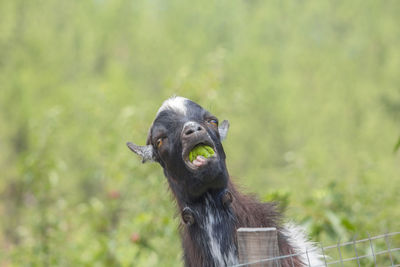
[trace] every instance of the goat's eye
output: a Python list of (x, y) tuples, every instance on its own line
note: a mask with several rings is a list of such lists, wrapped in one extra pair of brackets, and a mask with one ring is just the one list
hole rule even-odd
[(156, 144), (157, 148), (160, 148), (162, 146), (163, 142), (163, 138), (159, 138), (158, 140), (157, 138)]
[(209, 121), (208, 119), (208, 123), (209, 123), (214, 126), (217, 127), (218, 127), (218, 120), (214, 119), (210, 119)]

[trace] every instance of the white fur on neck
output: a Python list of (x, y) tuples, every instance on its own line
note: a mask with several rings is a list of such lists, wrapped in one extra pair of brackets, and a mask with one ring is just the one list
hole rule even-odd
[(318, 266), (325, 266), (323, 262), (323, 256), (320, 250), (314, 242), (309, 241), (302, 227), (299, 226), (292, 223), (287, 223), (284, 227), (283, 233), (288, 237), (289, 244), (294, 248), (296, 255), (297, 253), (301, 254), (300, 257), (305, 266), (317, 267)]
[(157, 115), (161, 112), (167, 110), (172, 110), (176, 112), (181, 114), (186, 115), (187, 109), (185, 102), (189, 99), (182, 97), (178, 96), (174, 96), (164, 101), (162, 105), (159, 109), (157, 113)]
[(234, 265), (238, 263), (238, 259), (235, 253), (234, 243), (230, 248), (227, 253), (223, 253), (220, 242), (221, 242), (216, 235), (214, 228), (224, 223), (222, 220), (222, 218), (211, 204), (209, 198), (212, 198), (208, 194), (205, 201), (206, 205), (205, 209), (206, 213), (204, 229), (208, 235), (210, 252), (217, 266), (230, 266)]

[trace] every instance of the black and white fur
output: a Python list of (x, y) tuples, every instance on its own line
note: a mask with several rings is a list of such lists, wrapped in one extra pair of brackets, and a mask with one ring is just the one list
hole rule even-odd
[[(281, 256), (298, 253), (305, 253), (290, 259), (281, 260), (281, 266), (316, 266), (321, 265), (320, 256), (300, 228), (292, 224), (282, 224), (281, 214), (274, 203), (261, 203), (253, 197), (240, 193), (230, 180), (225, 161), (225, 154), (221, 141), (226, 137), (229, 126), (227, 120), (219, 124), (217, 118), (197, 104), (183, 97), (172, 97), (162, 104), (150, 129), (146, 146), (138, 146), (132, 143), (128, 143), (128, 147), (134, 152), (142, 157), (143, 162), (150, 161), (158, 162), (162, 167), (178, 206), (181, 212), (188, 212), (190, 223), (182, 223), (180, 227), (185, 266), (230, 266), (238, 263), (238, 256), (236, 234), (236, 230), (241, 227), (276, 227), (278, 231), (278, 243)], [(198, 144), (207, 144), (214, 149), (215, 155), (195, 165), (188, 160), (188, 155), (191, 149)], [(228, 191), (232, 202), (225, 206), (222, 196)]]

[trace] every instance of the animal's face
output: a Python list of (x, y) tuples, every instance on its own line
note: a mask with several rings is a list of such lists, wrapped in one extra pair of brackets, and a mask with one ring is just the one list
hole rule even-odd
[(228, 122), (225, 121), (220, 124), (215, 116), (197, 104), (187, 99), (180, 97), (173, 97), (164, 102), (159, 110), (150, 130), (147, 141), (147, 146), (137, 146), (131, 143), (127, 143), (131, 150), (143, 157), (143, 161), (152, 160), (157, 162), (163, 167), (165, 175), (169, 180), (171, 186), (174, 191), (182, 191), (190, 197), (195, 197), (200, 195), (210, 189), (217, 189), (226, 187), (228, 176), (225, 163), (225, 154), (221, 142), (225, 137), (228, 129)]

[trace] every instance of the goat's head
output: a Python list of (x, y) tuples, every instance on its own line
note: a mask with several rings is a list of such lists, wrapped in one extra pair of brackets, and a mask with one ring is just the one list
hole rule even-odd
[(138, 146), (132, 143), (127, 144), (130, 149), (143, 158), (143, 162), (150, 161), (158, 162), (162, 167), (171, 187), (175, 194), (179, 194), (179, 197), (193, 199), (201, 195), (208, 190), (217, 190), (227, 187), (228, 175), (225, 163), (225, 154), (221, 142), (226, 137), (229, 126), (228, 121), (224, 121), (219, 124), (217, 118), (209, 112), (197, 104), (183, 97), (172, 97), (164, 102), (160, 108), (152, 125), (149, 132), (146, 146)]

